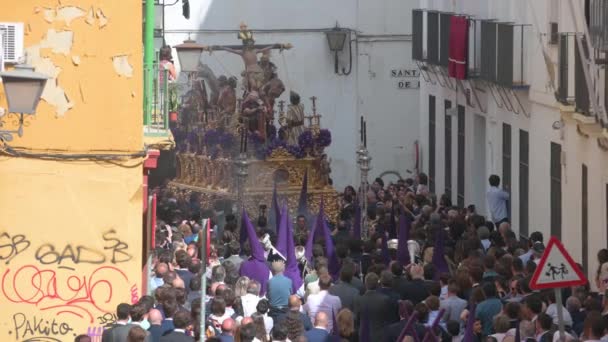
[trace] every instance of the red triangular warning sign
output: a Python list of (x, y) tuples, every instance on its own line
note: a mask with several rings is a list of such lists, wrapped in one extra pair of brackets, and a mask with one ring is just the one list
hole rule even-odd
[(555, 237), (551, 237), (532, 278), (529, 285), (531, 289), (537, 289), (557, 288), (583, 285), (587, 282), (586, 278), (582, 272), (565, 249), (561, 242)]

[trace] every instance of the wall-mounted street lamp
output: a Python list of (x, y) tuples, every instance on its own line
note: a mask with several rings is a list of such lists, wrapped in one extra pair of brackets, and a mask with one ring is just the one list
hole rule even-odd
[(181, 70), (185, 72), (194, 72), (198, 70), (199, 61), (204, 50), (204, 45), (199, 44), (192, 40), (187, 40), (182, 44), (175, 46), (180, 64)]
[[(339, 75), (349, 75), (352, 70), (352, 42), (350, 38), (350, 30), (348, 29), (340, 28), (337, 23), (334, 28), (330, 30), (325, 32), (327, 38), (330, 51), (334, 53), (335, 59), (335, 73)], [(345, 42), (348, 39), (349, 45), (349, 66), (348, 71), (343, 67), (340, 72), (339, 68), (339, 64), (338, 53), (344, 50)]]
[[(14, 132), (20, 137), (23, 135), (24, 117), (25, 113), (34, 115), (48, 77), (43, 74), (35, 72), (33, 67), (26, 65), (17, 65), (13, 70), (0, 73), (8, 105), (8, 114), (19, 114), (19, 121), (17, 130), (0, 130), (0, 141), (12, 141)], [(3, 127), (4, 120), (0, 119), (0, 128)]]

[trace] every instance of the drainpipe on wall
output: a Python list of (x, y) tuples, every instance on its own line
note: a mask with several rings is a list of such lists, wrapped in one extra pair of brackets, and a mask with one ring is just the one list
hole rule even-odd
[(144, 125), (149, 124), (149, 115), (151, 112), (152, 95), (154, 75), (154, 68), (153, 68), (155, 56), (154, 49), (154, 37), (155, 15), (155, 7), (154, 0), (145, 0), (145, 15), (144, 19), (145, 23), (144, 30)]
[(143, 166), (143, 180), (142, 184), (143, 204), (143, 228), (142, 237), (143, 235), (142, 262), (142, 294), (148, 294), (149, 285), (148, 282), (151, 269), (151, 253), (154, 249), (154, 238), (156, 222), (156, 195), (152, 196), (149, 196), (148, 179), (151, 170), (156, 169), (158, 165), (158, 159), (160, 155), (160, 151), (156, 150), (149, 150)]

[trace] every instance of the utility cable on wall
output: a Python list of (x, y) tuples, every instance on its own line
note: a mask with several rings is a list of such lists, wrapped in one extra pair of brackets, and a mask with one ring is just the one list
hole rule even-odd
[[(99, 153), (91, 152), (87, 153), (47, 152), (30, 152), (25, 149), (12, 147), (5, 143), (5, 144), (0, 147), (0, 155), (15, 157), (35, 159), (54, 161), (83, 161), (104, 162), (128, 168), (140, 166), (147, 155), (147, 151), (144, 150), (130, 153)], [(134, 159), (142, 159), (135, 165), (126, 165), (119, 163)]]

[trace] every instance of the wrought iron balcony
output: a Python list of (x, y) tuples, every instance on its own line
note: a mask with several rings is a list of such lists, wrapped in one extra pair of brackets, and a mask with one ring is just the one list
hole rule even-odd
[(167, 70), (161, 70), (158, 64), (152, 65), (154, 78), (153, 87), (152, 91), (148, 93), (150, 98), (145, 100), (144, 111), (144, 136), (169, 136), (169, 119), (170, 112), (175, 112), (177, 108), (177, 93), (174, 84), (170, 84), (168, 81), (169, 74)]

